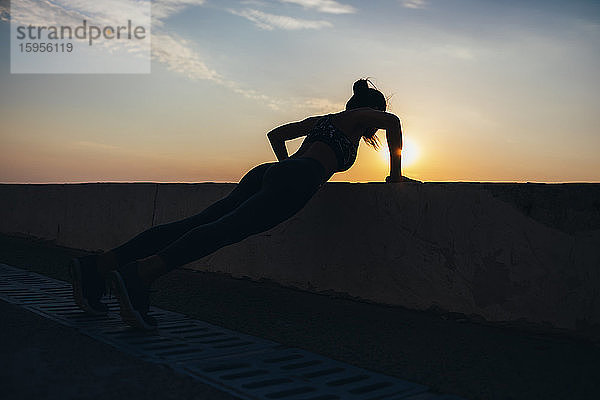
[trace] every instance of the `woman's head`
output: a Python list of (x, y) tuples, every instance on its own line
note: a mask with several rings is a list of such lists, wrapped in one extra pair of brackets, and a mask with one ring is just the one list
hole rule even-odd
[(380, 91), (373, 87), (374, 88), (369, 87), (369, 83), (374, 86), (369, 79), (360, 79), (353, 84), (353, 95), (346, 104), (346, 110), (349, 110), (357, 108), (367, 107), (382, 111), (385, 111), (387, 107), (385, 96)]
[[(367, 107), (382, 111), (386, 111), (387, 107), (387, 102), (384, 95), (377, 89), (369, 87), (369, 83), (374, 86), (369, 79), (360, 79), (353, 84), (353, 96), (348, 101), (346, 105), (346, 110)], [(366, 143), (377, 149), (379, 146), (379, 140), (375, 134), (378, 129), (376, 128), (366, 128), (363, 137)]]

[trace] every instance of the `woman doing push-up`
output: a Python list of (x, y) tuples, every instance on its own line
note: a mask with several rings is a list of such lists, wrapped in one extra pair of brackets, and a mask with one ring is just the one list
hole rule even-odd
[[(334, 173), (348, 170), (355, 162), (360, 138), (374, 147), (378, 146), (377, 129), (385, 129), (390, 155), (390, 172), (385, 182), (400, 182), (408, 179), (401, 176), (402, 131), (400, 119), (396, 115), (386, 112), (386, 99), (380, 91), (369, 86), (369, 81), (361, 79), (353, 84), (353, 95), (347, 103), (344, 111), (326, 115), (312, 116), (300, 121), (279, 126), (267, 134), (278, 161), (258, 165), (245, 174), (229, 195), (213, 204), (198, 214), (179, 221), (153, 227), (141, 233), (122, 245), (104, 253), (73, 259), (71, 266), (74, 300), (84, 310), (93, 314), (105, 314), (108, 308), (101, 300), (106, 288), (106, 279), (112, 287), (119, 301), (121, 318), (130, 325), (147, 330), (156, 328), (156, 321), (149, 313), (149, 300), (148, 289), (157, 278), (177, 268), (206, 256), (225, 246), (239, 242), (252, 235), (269, 230), (292, 216), (302, 209), (315, 193)], [(285, 141), (306, 136), (300, 148), (288, 157)]]

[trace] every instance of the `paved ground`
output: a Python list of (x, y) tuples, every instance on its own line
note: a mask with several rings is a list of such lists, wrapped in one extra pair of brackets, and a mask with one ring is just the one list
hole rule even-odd
[(184, 375), (176, 373), (164, 366), (142, 361), (95, 340), (72, 329), (13, 305), (0, 301), (0, 312), (3, 328), (0, 332), (0, 356), (2, 372), (0, 374), (0, 398), (7, 400), (44, 399), (135, 399), (199, 399), (236, 400), (237, 397), (229, 395)]
[[(345, 362), (423, 384), (441, 392), (455, 394), (471, 399), (600, 399), (600, 347), (596, 344), (563, 336), (474, 323), (454, 315), (441, 315), (359, 302), (351, 299), (319, 295), (282, 287), (271, 282), (253, 282), (221, 275), (180, 269), (157, 281), (155, 288), (160, 290), (153, 297), (153, 304), (163, 308), (185, 313), (202, 320), (246, 333), (274, 340), (290, 346), (303, 348)], [(38, 322), (66, 332), (58, 334), (28, 326), (27, 318), (39, 318), (2, 304), (2, 320), (16, 329), (3, 333), (2, 344), (8, 343), (1, 354), (3, 360), (18, 360), (21, 354), (38, 354), (34, 368), (52, 370), (52, 377), (63, 384), (51, 386), (48, 393), (58, 396), (63, 387), (73, 376), (70, 371), (86, 371), (78, 362), (78, 354), (107, 347), (50, 321)], [(119, 375), (123, 382), (120, 390), (127, 394), (127, 385), (141, 388), (141, 395), (159, 395), (159, 387), (169, 384), (183, 399), (195, 392), (198, 398), (230, 398), (212, 396), (211, 389), (182, 377), (168, 374), (159, 367), (146, 364), (125, 355), (107, 351), (97, 351), (95, 361), (101, 364), (99, 375), (105, 374), (104, 381), (92, 386), (95, 394), (114, 394), (106, 384)], [(0, 262), (25, 268), (63, 280), (68, 279), (66, 266), (69, 258), (79, 252), (28, 240), (0, 236)], [(81, 389), (95, 381), (95, 373), (88, 369), (83, 375), (77, 374)], [(18, 387), (26, 385), (27, 374), (11, 374)], [(166, 374), (162, 380), (156, 379), (156, 368)], [(67, 337), (61, 348), (55, 341)], [(71, 340), (69, 335), (78, 337), (82, 342)], [(123, 359), (129, 359), (133, 364), (123, 364)], [(157, 388), (143, 392), (147, 386)], [(57, 355), (43, 358), (40, 354)], [(66, 360), (58, 357), (68, 353)], [(79, 360), (83, 363), (89, 358), (83, 357)], [(147, 369), (134, 366), (144, 364)], [(54, 353), (54, 347), (63, 349)], [(71, 347), (77, 351), (66, 352)]]

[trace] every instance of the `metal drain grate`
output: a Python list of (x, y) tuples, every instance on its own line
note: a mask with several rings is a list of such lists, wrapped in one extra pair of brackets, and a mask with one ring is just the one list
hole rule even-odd
[(426, 391), (426, 387), (369, 371), (330, 359), (297, 348), (288, 348), (275, 352), (249, 357), (240, 356), (219, 362), (189, 361), (183, 366), (194, 374), (211, 378), (218, 382), (232, 386), (250, 393), (254, 398), (267, 399), (365, 399), (387, 399), (393, 396), (401, 396), (405, 398), (410, 395)]
[(461, 400), (457, 397), (432, 394), (424, 386), (363, 369), (296, 348), (290, 348), (275, 342), (240, 333), (187, 317), (182, 314), (151, 307), (151, 314), (159, 321), (159, 329), (155, 332), (145, 332), (133, 329), (123, 324), (118, 314), (118, 302), (104, 298), (110, 309), (108, 316), (95, 317), (87, 315), (78, 308), (72, 298), (72, 289), (70, 284), (0, 263), (0, 298), (65, 325), (73, 327), (85, 334), (145, 360), (165, 364), (174, 369), (243, 399), (326, 400), (377, 400)]

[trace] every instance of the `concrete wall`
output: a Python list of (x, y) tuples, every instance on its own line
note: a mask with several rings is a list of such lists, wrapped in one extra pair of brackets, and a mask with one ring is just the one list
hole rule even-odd
[[(521, 321), (574, 330), (594, 330), (600, 326), (600, 185), (590, 184), (543, 185), (535, 184), (382, 184), (327, 183), (296, 216), (271, 230), (222, 249), (193, 264), (194, 268), (259, 279), (265, 278), (312, 291), (336, 291), (378, 302), (418, 309), (437, 307), (450, 311), (477, 315), (491, 321)], [(139, 183), (135, 184), (0, 185), (0, 232), (17, 233), (49, 239), (61, 245), (92, 250), (108, 249), (119, 244), (148, 227), (178, 219), (198, 212), (233, 189), (234, 184), (166, 184)]]

